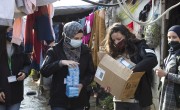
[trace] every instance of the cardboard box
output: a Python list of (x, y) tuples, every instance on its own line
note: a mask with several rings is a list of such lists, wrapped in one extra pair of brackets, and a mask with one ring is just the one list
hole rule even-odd
[[(99, 64), (96, 72), (94, 80), (103, 87), (110, 87), (110, 93), (116, 97), (116, 99), (121, 100), (132, 98), (134, 97), (134, 94), (141, 78), (144, 73), (145, 72), (138, 72), (132, 73), (134, 72), (130, 69), (128, 67), (132, 68), (136, 65), (133, 65), (133, 63), (129, 61), (123, 61), (119, 59), (117, 60), (113, 59), (112, 57), (106, 54), (102, 59)], [(127, 67), (125, 66), (125, 65), (132, 65)], [(120, 64), (123, 62), (125, 64)]]
[(97, 53), (99, 61), (101, 61), (101, 60), (104, 56), (105, 54), (106, 56), (106, 52), (104, 51), (98, 51)]

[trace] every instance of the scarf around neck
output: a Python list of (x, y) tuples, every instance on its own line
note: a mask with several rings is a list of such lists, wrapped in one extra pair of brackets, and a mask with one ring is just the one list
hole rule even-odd
[(72, 60), (78, 62), (79, 62), (81, 51), (81, 46), (77, 48), (73, 48), (69, 43), (64, 42), (63, 44), (63, 48), (66, 56), (68, 60)]
[(178, 44), (172, 47), (172, 45), (169, 50), (168, 49), (169, 53), (174, 54), (176, 51), (180, 49), (180, 44)]

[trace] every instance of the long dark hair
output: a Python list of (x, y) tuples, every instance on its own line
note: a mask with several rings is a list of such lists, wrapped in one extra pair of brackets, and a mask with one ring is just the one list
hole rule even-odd
[(6, 55), (7, 57), (7, 53), (6, 50), (7, 52), (6, 47), (6, 34), (8, 26), (0, 26), (0, 59), (5, 57)]
[[(128, 55), (131, 57), (136, 54), (138, 50), (135, 44), (139, 42), (140, 42), (140, 40), (136, 38), (136, 36), (125, 26), (120, 23), (114, 23), (113, 25), (109, 27), (108, 32), (107, 32), (105, 40), (106, 40), (105, 46), (106, 50), (111, 56), (115, 58), (116, 57), (119, 55), (122, 55), (124, 52), (127, 56)], [(115, 47), (114, 42), (112, 39), (111, 35), (114, 33), (117, 33), (115, 32), (120, 32), (121, 34), (125, 36), (125, 49), (122, 53), (122, 51), (117, 51), (119, 50)]]

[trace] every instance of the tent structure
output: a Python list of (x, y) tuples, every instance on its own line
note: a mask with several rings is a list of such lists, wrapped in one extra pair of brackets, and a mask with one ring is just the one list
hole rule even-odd
[[(81, 0), (59, 0), (61, 1), (57, 1), (53, 3), (54, 11), (54, 16), (53, 21), (58, 21), (63, 22), (70, 21), (75, 19), (79, 19), (86, 16), (91, 12), (93, 11), (96, 6), (89, 3), (85, 2)], [(99, 2), (99, 0), (98, 0), (92, 0), (90, 1)]]
[[(59, 0), (61, 1), (57, 1), (53, 3), (54, 8), (55, 12), (54, 14), (55, 16), (60, 15), (66, 15), (73, 14), (82, 13), (93, 9), (95, 6), (89, 3), (79, 0)], [(93, 1), (97, 2), (100, 0), (90, 0)]]

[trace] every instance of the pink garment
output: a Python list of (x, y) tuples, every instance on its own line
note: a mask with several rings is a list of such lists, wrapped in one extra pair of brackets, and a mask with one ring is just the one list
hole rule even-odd
[[(91, 35), (91, 30), (93, 26), (94, 14), (95, 13), (90, 13), (92, 14), (88, 14), (90, 15), (86, 17), (86, 21), (84, 29), (85, 28), (84, 32), (85, 31), (86, 31), (86, 35), (83, 36), (82, 40), (84, 44), (89, 44), (89, 42)], [(87, 28), (91, 27), (90, 28), (90, 29)]]
[(13, 30), (12, 41), (11, 42), (16, 44), (19, 45), (23, 42), (23, 36), (24, 32), (22, 26), (23, 28), (23, 22), (22, 18), (16, 18), (13, 25)]

